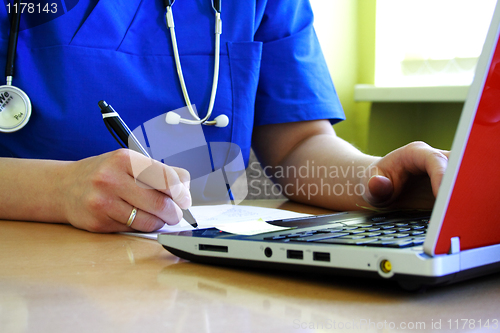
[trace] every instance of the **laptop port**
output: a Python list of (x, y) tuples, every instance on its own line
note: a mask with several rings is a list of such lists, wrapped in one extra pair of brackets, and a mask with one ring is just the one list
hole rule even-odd
[(266, 247), (264, 251), (265, 256), (269, 258), (271, 257), (273, 253), (271, 248), (267, 247)]
[(380, 262), (380, 267), (383, 273), (390, 273), (392, 270), (392, 265), (390, 261), (385, 259)]
[(315, 261), (319, 261), (330, 262), (330, 253), (320, 252), (313, 252), (313, 260)]
[(199, 250), (202, 251), (221, 252), (228, 252), (228, 247), (226, 246), (211, 245), (205, 244), (199, 244)]
[(292, 259), (303, 259), (303, 251), (297, 250), (287, 250), (287, 258)]

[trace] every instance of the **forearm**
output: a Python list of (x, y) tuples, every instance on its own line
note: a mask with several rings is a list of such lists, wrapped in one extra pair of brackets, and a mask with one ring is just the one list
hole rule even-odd
[(363, 198), (366, 189), (366, 177), (370, 177), (369, 166), (381, 158), (365, 155), (350, 144), (336, 136), (335, 132), (329, 122), (325, 120), (312, 121), (259, 126), (254, 129), (253, 147), (257, 155), (266, 168), (266, 174), (273, 176), (273, 180), (278, 183), (284, 195), (293, 200), (336, 210), (350, 210), (370, 206)]
[(1, 158), (0, 161), (0, 219), (31, 221), (50, 222), (67, 223), (64, 211), (62, 198), (65, 194), (61, 185), (64, 178), (64, 172), (65, 168), (70, 162), (55, 161), (47, 160), (36, 160)]
[(293, 200), (336, 210), (352, 210), (369, 206), (362, 197), (366, 190), (365, 185), (361, 182), (362, 178), (370, 175), (369, 166), (380, 158), (364, 154), (332, 133), (315, 135), (301, 142), (275, 167), (275, 171), (284, 170), (285, 172), (275, 172), (274, 180), (279, 183), (285, 195)]

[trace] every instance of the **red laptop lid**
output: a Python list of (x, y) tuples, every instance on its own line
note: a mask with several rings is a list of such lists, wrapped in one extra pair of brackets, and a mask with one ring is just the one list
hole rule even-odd
[[(500, 243), (500, 45), (498, 41), (498, 23), (495, 19), (499, 12), (497, 7), (490, 31), (490, 46), (485, 45), (482, 56), (489, 62), (483, 73), (479, 73), (479, 64), (475, 80), (481, 80), (473, 84), (484, 84), (472, 107), (477, 107), (473, 121), (453, 187), (434, 250), (434, 254), (444, 254), (450, 252), (451, 238), (459, 237), (461, 251)], [(467, 113), (467, 103), (462, 113)], [(457, 135), (455, 139), (465, 140)]]

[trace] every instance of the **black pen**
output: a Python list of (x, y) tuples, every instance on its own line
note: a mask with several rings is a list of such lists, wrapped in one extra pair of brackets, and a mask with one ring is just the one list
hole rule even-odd
[[(108, 104), (103, 99), (98, 102), (101, 111), (104, 123), (112, 135), (123, 148), (129, 148), (139, 152), (149, 158), (152, 158), (147, 151), (140, 143), (116, 111)], [(187, 209), (182, 209), (183, 213), (183, 217), (193, 228), (197, 228), (198, 225), (192, 213)]]

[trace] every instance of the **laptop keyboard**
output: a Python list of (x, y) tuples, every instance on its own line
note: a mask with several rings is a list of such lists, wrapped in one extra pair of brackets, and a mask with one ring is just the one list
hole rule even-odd
[(263, 238), (269, 241), (314, 243), (331, 244), (335, 244), (400, 248), (422, 245), (425, 240), (425, 234), (428, 226), (429, 218), (421, 218), (415, 220), (392, 222), (388, 221), (380, 222), (366, 222), (345, 226), (338, 226), (310, 231), (285, 233), (276, 236)]

